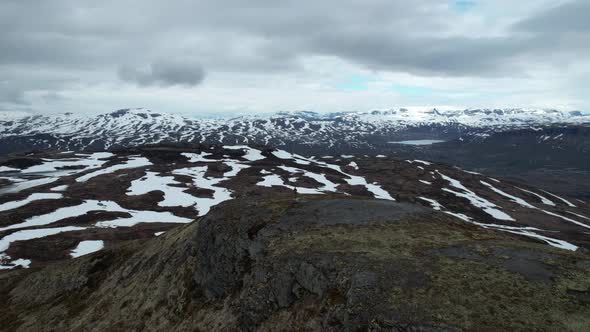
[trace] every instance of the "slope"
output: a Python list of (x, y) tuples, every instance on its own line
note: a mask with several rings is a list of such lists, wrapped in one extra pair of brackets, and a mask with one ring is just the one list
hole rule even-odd
[(31, 331), (61, 330), (114, 331), (143, 330), (149, 331), (240, 330), (280, 331), (285, 330), (334, 331), (348, 330), (433, 331), (473, 330), (543, 330), (582, 331), (590, 328), (590, 257), (587, 253), (563, 251), (460, 222), (450, 216), (415, 205), (388, 201), (305, 196), (297, 199), (236, 200), (223, 203), (198, 222), (176, 228), (157, 238), (136, 241), (42, 269), (16, 270), (0, 276), (0, 318), (3, 322), (2, 330)]

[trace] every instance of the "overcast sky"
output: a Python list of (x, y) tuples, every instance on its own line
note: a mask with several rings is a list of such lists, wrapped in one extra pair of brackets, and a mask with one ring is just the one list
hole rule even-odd
[(533, 107), (590, 110), (590, 1), (586, 0), (414, 0), (323, 0), (319, 1), (235, 0), (200, 1), (196, 0), (100, 0), (1, 0), (0, 5), (0, 110), (46, 113), (59, 112), (94, 113), (129, 107), (145, 107), (165, 112), (181, 112), (186, 114), (257, 113), (287, 110), (310, 110), (323, 112), (365, 110), (413, 106), (490, 107)]

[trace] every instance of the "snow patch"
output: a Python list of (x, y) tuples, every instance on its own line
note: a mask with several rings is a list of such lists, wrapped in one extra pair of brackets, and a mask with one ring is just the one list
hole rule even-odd
[(212, 207), (232, 198), (230, 190), (222, 187), (216, 186), (219, 183), (228, 179), (227, 177), (219, 178), (209, 178), (204, 176), (207, 170), (207, 166), (201, 166), (199, 167), (186, 168), (174, 170), (172, 173), (178, 175), (185, 175), (193, 178), (194, 185), (198, 188), (209, 189), (213, 191), (213, 198), (205, 198), (195, 197), (196, 203), (196, 207), (198, 210), (198, 216), (202, 216), (208, 213)]
[(181, 185), (182, 183), (174, 180), (173, 176), (159, 176), (159, 173), (147, 171), (145, 176), (139, 179), (132, 181), (130, 186), (127, 190), (127, 195), (132, 196), (142, 195), (154, 191), (162, 191), (164, 194), (164, 199), (158, 203), (158, 206), (166, 207), (177, 206), (188, 207), (196, 204), (196, 198), (193, 196), (184, 192), (187, 188), (172, 186), (170, 185)]
[(496, 219), (500, 220), (509, 221), (515, 221), (512, 217), (498, 209), (496, 205), (481, 197), (477, 195), (472, 191), (468, 189), (464, 186), (458, 181), (443, 174), (437, 171), (437, 172), (442, 178), (446, 180), (454, 187), (465, 192), (459, 192), (446, 188), (441, 189), (451, 193), (456, 196), (466, 198), (474, 206), (482, 209), (482, 210)]
[(123, 208), (113, 201), (109, 201), (87, 200), (81, 204), (74, 206), (60, 208), (50, 213), (26, 219), (24, 222), (7, 226), (0, 229), (0, 231), (30, 227), (48, 225), (67, 218), (76, 217), (84, 215), (91, 211), (119, 212), (131, 214), (131, 218), (120, 218), (113, 220), (100, 222), (95, 225), (99, 227), (112, 227), (123, 226), (127, 227), (132, 226), (138, 223), (147, 222), (184, 223), (192, 222), (192, 219), (178, 217), (168, 212), (145, 211), (135, 210), (131, 210)]
[(190, 163), (203, 162), (213, 162), (217, 160), (211, 160), (204, 157), (212, 155), (212, 153), (202, 152), (200, 154), (192, 153), (181, 153), (181, 155), (187, 158)]
[(488, 187), (493, 191), (504, 197), (508, 198), (512, 201), (524, 207), (535, 209), (537, 208), (520, 198), (509, 194), (501, 190), (494, 187), (490, 184), (486, 182), (482, 181), (479, 182)]
[(567, 200), (561, 197), (546, 191), (542, 190), (543, 192), (556, 198), (560, 200), (570, 207), (575, 207), (577, 206), (573, 204)]
[(359, 170), (359, 167), (357, 163), (353, 161), (349, 163), (348, 166), (349, 166), (356, 170)]
[(291, 160), (299, 164), (303, 165), (307, 165), (311, 164), (312, 160), (296, 154), (292, 154), (283, 150), (277, 150), (272, 152), (273, 155), (278, 158), (281, 159), (287, 160)]
[(226, 172), (222, 175), (225, 177), (233, 177), (238, 175), (241, 170), (246, 169), (250, 167), (249, 165), (242, 164), (238, 162), (228, 160), (223, 163), (230, 167), (231, 167), (231, 171)]
[[(278, 167), (282, 169), (291, 173), (303, 173), (303, 177), (304, 176), (311, 178), (323, 185), (323, 186), (317, 189), (318, 191), (329, 192), (337, 192), (337, 185), (332, 182), (326, 178), (325, 174), (319, 174), (315, 173), (305, 170), (291, 167), (283, 166)], [(298, 187), (297, 190), (303, 189), (307, 189), (302, 187)]]
[(549, 211), (543, 210), (541, 210), (545, 213), (562, 219), (575, 224), (582, 227), (590, 229), (590, 225), (588, 225), (578, 221), (572, 219), (555, 213)]
[(12, 233), (0, 239), (0, 253), (5, 252), (9, 247), (12, 242), (23, 241), (55, 235), (64, 232), (77, 231), (87, 229), (84, 227), (67, 226), (65, 227), (49, 228), (41, 229), (23, 230)]
[(476, 222), (469, 217), (465, 215), (460, 213), (456, 213), (448, 211), (443, 212), (450, 215), (467, 222), (484, 228), (491, 229), (498, 231), (502, 231), (527, 237), (538, 239), (543, 241), (551, 246), (565, 250), (576, 251), (578, 247), (568, 242), (561, 240), (544, 236), (533, 232), (534, 230), (538, 231), (540, 230), (532, 227), (514, 227), (502, 225), (490, 224), (485, 224)]
[(431, 207), (435, 210), (440, 211), (445, 208), (443, 206), (435, 200), (424, 197), (418, 197), (418, 198), (427, 202), (430, 203)]
[(21, 181), (17, 179), (17, 182), (10, 185), (4, 188), (0, 188), (0, 194), (13, 193), (21, 192), (21, 191), (32, 188), (52, 183), (60, 179), (56, 177), (46, 177), (37, 179)]
[(57, 186), (50, 189), (52, 191), (62, 192), (67, 190), (68, 186), (69, 185), (60, 185), (62, 186)]
[(248, 146), (242, 145), (238, 145), (234, 146), (226, 146), (222, 147), (225, 149), (236, 150), (245, 150), (245, 154), (243, 158), (250, 161), (254, 161), (266, 159), (266, 157), (262, 155), (261, 151), (257, 149), (252, 148)]
[(556, 206), (556, 204), (550, 200), (534, 192), (518, 187), (515, 187), (518, 189), (524, 192), (526, 192), (535, 196), (539, 198), (543, 204), (551, 206)]
[[(88, 155), (82, 155), (86, 158), (80, 159), (43, 159), (44, 163), (39, 165), (32, 166), (21, 171), (22, 174), (33, 173), (41, 173), (62, 172), (62, 175), (70, 175), (93, 169), (100, 167), (108, 161), (106, 160), (100, 160), (109, 158), (113, 156), (113, 153), (103, 152), (99, 152)], [(62, 170), (65, 168), (70, 168), (73, 167), (83, 167), (78, 169), (70, 169)]]
[(51, 193), (33, 193), (23, 200), (6, 202), (7, 203), (0, 204), (0, 211), (5, 211), (15, 209), (26, 205), (34, 201), (41, 200), (46, 200), (59, 199), (63, 198), (63, 194)]
[(76, 182), (85, 182), (92, 178), (105, 174), (109, 174), (123, 169), (138, 168), (153, 165), (147, 158), (143, 157), (132, 156), (125, 162), (121, 164), (118, 164), (86, 174), (80, 177), (76, 178)]
[(330, 164), (323, 162), (315, 162), (321, 165), (330, 168), (346, 176), (344, 179), (349, 185), (360, 185), (364, 186), (367, 190), (373, 194), (375, 198), (380, 199), (391, 200), (395, 201), (395, 199), (386, 191), (376, 184), (368, 184), (367, 180), (363, 177), (349, 174), (343, 171), (339, 165)]
[(71, 251), (70, 255), (74, 258), (89, 254), (103, 249), (104, 247), (104, 241), (100, 240), (89, 240), (85, 241), (82, 241), (78, 244), (76, 248)]
[[(0, 265), (0, 270), (12, 269), (17, 267), (19, 266), (23, 268), (30, 268), (31, 261), (28, 259), (17, 259), (10, 262), (5, 265)], [(0, 257), (1, 259), (1, 254)]]
[(569, 211), (565, 211), (567, 212), (580, 218), (581, 218), (585, 219), (590, 220), (590, 217), (588, 217), (575, 213)]
[(463, 172), (474, 175), (483, 175), (480, 173), (472, 171), (462, 170)]
[(281, 186), (285, 186), (283, 181), (281, 177), (275, 174), (271, 174), (266, 176), (264, 176), (262, 181), (258, 182), (256, 185), (264, 187)]

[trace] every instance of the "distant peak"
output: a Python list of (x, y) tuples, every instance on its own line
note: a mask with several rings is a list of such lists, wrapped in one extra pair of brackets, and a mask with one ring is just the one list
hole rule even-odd
[(114, 118), (116, 118), (126, 116), (137, 116), (146, 119), (149, 117), (157, 117), (161, 116), (161, 114), (145, 108), (129, 108), (125, 109), (120, 109), (110, 113), (108, 115)]
[(296, 116), (305, 118), (306, 117), (311, 117), (315, 118), (320, 116), (320, 114), (316, 112), (310, 111), (301, 110), (299, 111), (282, 111), (275, 113), (278, 116)]

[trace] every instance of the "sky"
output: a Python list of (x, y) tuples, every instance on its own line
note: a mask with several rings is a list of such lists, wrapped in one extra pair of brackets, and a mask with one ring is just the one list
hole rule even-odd
[(79, 0), (2, 0), (0, 4), (0, 111), (27, 112), (46, 114), (65, 112), (93, 114), (131, 107), (144, 107), (164, 112), (198, 115), (267, 113), (281, 111), (307, 110), (320, 112), (359, 111), (405, 107), (527, 107), (590, 111), (590, 3), (586, 0), (324, 0), (320, 1), (232, 0), (201, 1), (195, 0)]

